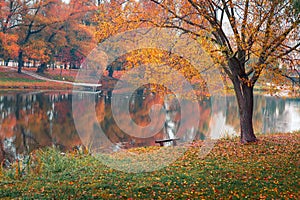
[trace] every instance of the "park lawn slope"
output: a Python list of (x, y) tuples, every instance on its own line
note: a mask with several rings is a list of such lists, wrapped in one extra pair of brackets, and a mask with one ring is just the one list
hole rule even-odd
[(72, 89), (72, 85), (70, 85), (41, 80), (35, 78), (30, 76), (23, 73), (19, 74), (14, 68), (8, 68), (0, 67), (0, 89), (53, 89), (57, 90), (64, 89)]
[[(17, 169), (17, 163), (10, 169), (2, 169), (0, 177), (0, 198), (51, 199), (157, 199), (240, 199), (248, 198), (253, 199), (299, 199), (299, 172), (300, 156), (299, 151), (300, 133), (290, 133), (282, 134), (259, 136), (259, 143), (248, 145), (241, 145), (237, 139), (226, 139), (217, 141), (212, 151), (205, 158), (200, 158), (198, 154), (202, 144), (200, 141), (192, 144), (188, 144), (189, 148), (182, 157), (170, 165), (160, 170), (146, 173), (127, 173), (114, 170), (104, 165), (98, 160), (91, 156), (73, 152), (63, 154), (57, 150), (52, 148), (37, 151), (32, 154), (30, 167), (25, 168), (23, 176)], [(132, 153), (155, 152), (159, 147), (147, 147), (128, 150)], [(112, 156), (121, 156), (117, 154)]]

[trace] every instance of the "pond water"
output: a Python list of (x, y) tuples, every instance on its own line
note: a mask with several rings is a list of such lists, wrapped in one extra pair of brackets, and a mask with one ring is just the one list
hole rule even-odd
[[(212, 109), (212, 101), (208, 99), (198, 102), (200, 115), (197, 122), (194, 112), (194, 106), (187, 100), (180, 103), (175, 99), (170, 99), (151, 93), (137, 93), (131, 97), (126, 94), (120, 94), (124, 99), (128, 99), (129, 107), (123, 102), (118, 102), (114, 109), (118, 116), (119, 121), (117, 125), (111, 107), (111, 92), (105, 92), (94, 94), (63, 92), (52, 92), (0, 91), (0, 161), (9, 156), (14, 159), (18, 156), (44, 146), (56, 146), (64, 150), (75, 148), (92, 140), (99, 148), (112, 151), (124, 148), (155, 145), (155, 140), (172, 137), (179, 137), (181, 142), (190, 141), (194, 139), (202, 139), (209, 135), (213, 138), (235, 135), (239, 132), (239, 123), (237, 105), (234, 96), (216, 98), (216, 102), (224, 102), (222, 107)], [(256, 132), (264, 133), (287, 132), (300, 130), (300, 99), (255, 95), (254, 126)], [(135, 131), (132, 121), (136, 124), (145, 127), (152, 122), (149, 113), (155, 104), (160, 104), (164, 112), (157, 112), (155, 117), (160, 129), (150, 136), (143, 131), (132, 134), (126, 134)], [(86, 111), (89, 97), (96, 103), (91, 106), (95, 109), (94, 118)], [(180, 105), (184, 105), (185, 111), (190, 114), (182, 120)], [(99, 126), (103, 134), (97, 138), (97, 144), (92, 137), (99, 131)], [(129, 110), (131, 122), (128, 122), (128, 117), (125, 110)], [(180, 125), (181, 133), (176, 133)], [(73, 116), (77, 116), (75, 125)], [(80, 134), (77, 131), (84, 127)], [(73, 111), (72, 108), (72, 98), (73, 100)], [(194, 126), (195, 122), (199, 125)]]

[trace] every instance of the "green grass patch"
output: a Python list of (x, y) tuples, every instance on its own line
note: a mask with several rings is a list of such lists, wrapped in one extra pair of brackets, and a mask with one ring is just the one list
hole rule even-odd
[(75, 81), (75, 77), (66, 75), (63, 75), (51, 74), (47, 72), (43, 73), (45, 74), (41, 74), (41, 75), (50, 79), (58, 80), (63, 81), (68, 81), (73, 82)]
[[(298, 199), (299, 195), (300, 157), (299, 151), (300, 137), (298, 133), (261, 136), (258, 143), (247, 145), (241, 145), (237, 139), (224, 139), (217, 142), (211, 152), (204, 158), (199, 157), (199, 150), (201, 146), (201, 142), (189, 145), (184, 155), (168, 166), (160, 170), (146, 173), (126, 173), (109, 168), (93, 156), (71, 152), (63, 154), (56, 149), (50, 148), (33, 152), (27, 166), (23, 169), (16, 163), (9, 169), (1, 169), (0, 174), (0, 198), (45, 199), (160, 199), (247, 199)], [(140, 154), (146, 152), (155, 153), (158, 147), (130, 149), (129, 153)], [(117, 158), (127, 155), (125, 153), (111, 154)], [(167, 149), (172, 147), (162, 147)]]
[(0, 82), (23, 82), (30, 83), (30, 82), (34, 83), (39, 82), (46, 82), (42, 80), (41, 80), (23, 77), (25, 75), (19, 75), (19, 78), (16, 72), (15, 75), (17, 76), (14, 76), (11, 74), (7, 72), (0, 72)]
[(5, 78), (0, 77), (1, 81), (0, 79), (0, 82), (26, 82), (30, 83), (30, 82), (34, 83), (39, 82), (46, 82), (43, 80), (35, 80), (23, 78), (9, 78), (3, 77)]

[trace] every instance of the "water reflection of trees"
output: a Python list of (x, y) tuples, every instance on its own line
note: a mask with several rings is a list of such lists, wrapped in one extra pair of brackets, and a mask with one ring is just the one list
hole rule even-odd
[[(79, 126), (85, 127), (85, 134), (79, 136), (75, 127), (73, 120), (72, 105), (72, 95), (67, 93), (37, 93), (9, 92), (4, 95), (0, 95), (0, 162), (5, 157), (10, 157), (14, 160), (18, 154), (28, 153), (39, 147), (55, 145), (64, 150), (70, 149), (83, 143), (87, 144), (97, 137), (98, 144), (97, 145), (107, 149), (116, 147), (125, 148), (141, 146), (155, 145), (155, 140), (170, 137), (170, 132), (183, 141), (188, 141), (192, 138), (196, 139), (200, 139), (207, 135), (210, 128), (210, 119), (212, 115), (211, 103), (210, 99), (199, 102), (200, 116), (199, 127), (191, 127), (198, 116), (195, 116), (195, 110), (188, 100), (181, 102), (190, 115), (187, 119), (181, 119), (179, 102), (174, 98), (168, 99), (165, 95), (157, 94), (144, 90), (140, 90), (130, 97), (124, 94), (124, 98), (129, 98), (129, 107), (126, 107), (121, 100), (118, 107), (121, 118), (125, 118), (123, 110), (129, 109), (132, 121), (141, 126), (147, 126), (150, 122), (149, 112), (154, 104), (160, 104), (167, 114), (167, 120), (163, 128), (156, 134), (151, 137), (144, 138), (144, 135), (138, 135), (133, 136), (126, 133), (119, 128), (114, 119), (111, 109), (111, 92), (107, 92), (99, 95), (89, 95), (96, 105), (86, 105), (86, 102), (79, 100), (74, 102), (76, 110), (73, 111), (79, 115), (81, 120)], [(289, 114), (290, 104), (300, 107), (300, 103), (295, 100), (283, 99), (273, 97), (255, 96), (255, 102), (253, 122), (257, 132), (264, 132), (285, 131), (286, 123), (289, 119)], [(228, 110), (223, 113), (226, 120), (226, 124), (229, 124), (238, 130), (239, 124), (237, 105), (233, 96), (229, 96), (226, 100), (226, 109), (220, 108), (213, 108), (218, 111)], [(86, 113), (87, 106), (95, 106), (96, 114), (96, 119), (92, 118), (91, 113)], [(183, 132), (179, 136), (176, 132), (179, 126), (183, 126)], [(161, 121), (165, 119), (162, 111), (156, 118)], [(99, 124), (105, 135), (99, 135)], [(127, 121), (128, 130), (134, 132), (130, 128), (130, 123)], [(220, 98), (216, 101), (225, 101), (225, 99)]]
[[(121, 103), (118, 108), (121, 113), (119, 117), (126, 117), (122, 115), (124, 109), (129, 109), (131, 117), (135, 123), (141, 126), (146, 126), (150, 121), (149, 113), (153, 104), (160, 104), (167, 114), (168, 118), (163, 128), (157, 133), (151, 137), (145, 137), (142, 135), (133, 136), (126, 133), (119, 128), (114, 119), (111, 109), (111, 91), (101, 95), (90, 95), (96, 102), (96, 115), (97, 119), (92, 119), (90, 113), (86, 113), (86, 106), (84, 101), (79, 101), (75, 102), (76, 108), (73, 112), (78, 113), (85, 128), (85, 135), (79, 137), (73, 121), (72, 108), (72, 95), (67, 93), (37, 93), (13, 92), (0, 96), (0, 108), (1, 112), (0, 119), (0, 134), (1, 148), (0, 157), (2, 161), (5, 154), (15, 160), (18, 155), (28, 153), (37, 148), (54, 145), (64, 150), (70, 149), (81, 144), (83, 140), (92, 141), (92, 137), (95, 137), (99, 131), (98, 126), (99, 123), (106, 136), (98, 138), (99, 145), (104, 148), (112, 148), (110, 144), (120, 145), (124, 148), (143, 146), (155, 145), (155, 140), (170, 137), (170, 131), (183, 141), (188, 141), (192, 139), (201, 139), (208, 134), (211, 111), (211, 106), (209, 100), (199, 102), (200, 112), (201, 113), (198, 127), (191, 127), (194, 123), (198, 116), (195, 116), (195, 110), (188, 100), (182, 102), (190, 115), (188, 119), (181, 119), (180, 114), (180, 107), (178, 101), (174, 98), (167, 100), (166, 96), (140, 90), (130, 97), (123, 96), (130, 99), (130, 104), (129, 108)], [(164, 121), (164, 116), (162, 112), (156, 118), (160, 121)], [(176, 134), (179, 125), (183, 127), (181, 135)], [(6, 148), (8, 143), (10, 143), (10, 149)]]
[[(296, 108), (300, 108), (300, 104), (299, 100), (295, 99), (270, 97), (266, 97), (266, 108), (262, 109), (264, 117), (264, 126), (262, 131), (265, 132), (285, 132), (287, 128), (288, 129), (290, 125), (291, 118), (294, 114), (296, 118), (297, 117), (296, 112), (297, 114)], [(300, 127), (299, 124), (298, 127)], [(300, 116), (299, 114), (298, 117)]]
[[(195, 127), (191, 128), (191, 125), (198, 116), (193, 115), (194, 111), (194, 107), (190, 106), (188, 101), (182, 101), (190, 114), (190, 119), (180, 119), (180, 109), (178, 102), (175, 98), (166, 103), (166, 97), (167, 96), (150, 92), (138, 90), (131, 98), (127, 93), (121, 94), (121, 98), (129, 98), (129, 108), (122, 99), (118, 103), (118, 114), (120, 119), (124, 119), (121, 126), (126, 126), (126, 130), (133, 134), (128, 134), (122, 130), (120, 128), (117, 124), (112, 113), (110, 101), (111, 95), (107, 94), (102, 97), (97, 99), (96, 110), (97, 121), (93, 120), (91, 115), (89, 113), (79, 114), (82, 113), (83, 108), (87, 106), (83, 100), (75, 103), (76, 110), (72, 111), (80, 118), (78, 121), (79, 127), (83, 126), (86, 127), (82, 131), (81, 137), (84, 144), (93, 143), (97, 137), (104, 137), (94, 132), (97, 131), (97, 127), (96, 123), (100, 123), (101, 128), (105, 134), (105, 138), (96, 144), (91, 144), (91, 146), (95, 145), (104, 148), (110, 148), (111, 144), (121, 144), (123, 148), (127, 148), (141, 146), (155, 145), (155, 140), (171, 137), (168, 134), (168, 130), (172, 129), (175, 134), (179, 125), (183, 126), (184, 134), (176, 136), (181, 138), (182, 141), (187, 140), (191, 137), (197, 139), (202, 138), (208, 129), (210, 110), (209, 104), (202, 102), (200, 106), (200, 111), (201, 113), (199, 127)], [(164, 126), (159, 132), (150, 137), (136, 133), (133, 126), (131, 126), (132, 121), (140, 126), (146, 127), (151, 121), (149, 114), (151, 107), (156, 104), (160, 104), (168, 116)], [(155, 117), (157, 121), (165, 121), (164, 116), (162, 111)], [(126, 121), (126, 109), (129, 109), (130, 113), (131, 121)]]
[[(279, 132), (286, 132), (287, 128), (287, 124), (289, 123), (290, 112), (298, 112), (291, 109), (288, 105), (300, 105), (299, 100), (295, 99), (281, 98), (269, 96), (256, 95), (254, 99), (254, 112), (253, 121), (254, 127), (256, 132), (264, 133)], [(239, 121), (238, 117), (239, 115), (235, 97), (231, 96), (227, 96), (227, 103), (226, 123), (232, 125), (237, 132), (239, 129)]]
[[(70, 97), (64, 94), (46, 93), (45, 94), (39, 93), (29, 93), (15, 92), (14, 93), (10, 93), (1, 96), (0, 137), (2, 154), (4, 154), (12, 160), (16, 159), (18, 155), (26, 154), (37, 148), (45, 146), (56, 145), (66, 149), (80, 141), (75, 129), (74, 125), (72, 125), (71, 112)], [(3, 145), (6, 141), (10, 141), (10, 144)], [(69, 138), (73, 138), (72, 142), (69, 144)], [(61, 100), (66, 97), (65, 101)], [(11, 151), (15, 148), (15, 152)]]

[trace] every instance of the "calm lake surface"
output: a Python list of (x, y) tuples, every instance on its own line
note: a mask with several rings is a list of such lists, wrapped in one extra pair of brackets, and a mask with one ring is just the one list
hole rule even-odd
[[(197, 122), (198, 127), (194, 127), (195, 122), (194, 109), (188, 100), (180, 102), (190, 114), (182, 120), (179, 102), (175, 99), (168, 99), (152, 93), (137, 93), (131, 97), (126, 94), (119, 94), (123, 98), (128, 100), (129, 106), (122, 101), (118, 102), (114, 112), (118, 112), (119, 123), (123, 123), (121, 127), (125, 127), (126, 131), (118, 125), (112, 113), (111, 104), (111, 92), (105, 92), (94, 94), (63, 92), (54, 92), (0, 91), (0, 143), (1, 147), (0, 158), (9, 155), (14, 157), (25, 152), (29, 152), (37, 148), (54, 145), (64, 150), (71, 149), (89, 141), (94, 141), (93, 145), (98, 145), (98, 148), (114, 151), (124, 148), (155, 145), (155, 140), (172, 137), (179, 137), (181, 143), (195, 139), (202, 139), (209, 135), (213, 138), (235, 135), (239, 130), (239, 125), (237, 105), (234, 96), (216, 98), (215, 102), (223, 102), (223, 106), (212, 110), (212, 100), (198, 101), (200, 116)], [(254, 121), (255, 131), (262, 133), (287, 132), (300, 130), (300, 99), (283, 98), (255, 95)], [(164, 111), (157, 112), (155, 118), (161, 129), (150, 136), (143, 131), (132, 134), (135, 130), (131, 125), (135, 123), (143, 127), (147, 126), (151, 121), (149, 114), (154, 104), (159, 104)], [(94, 103), (94, 118), (86, 110), (88, 103), (87, 99), (92, 99)], [(93, 139), (99, 130), (99, 126), (103, 133), (97, 138), (97, 142)], [(125, 110), (129, 110), (131, 122), (128, 122), (128, 117)], [(75, 126), (73, 116), (77, 116), (77, 121)], [(181, 134), (176, 132), (180, 126)], [(77, 131), (83, 127), (81, 134)], [(72, 98), (73, 100), (73, 112), (72, 109)]]

